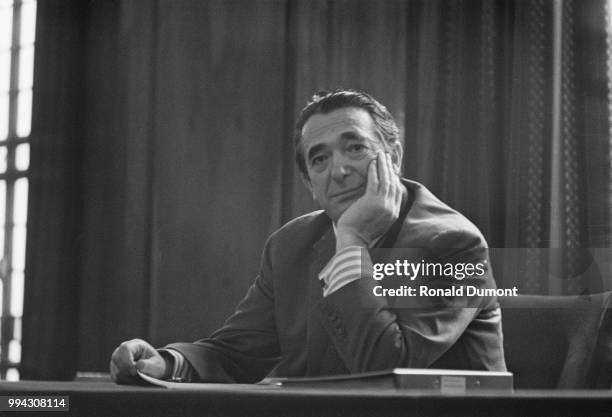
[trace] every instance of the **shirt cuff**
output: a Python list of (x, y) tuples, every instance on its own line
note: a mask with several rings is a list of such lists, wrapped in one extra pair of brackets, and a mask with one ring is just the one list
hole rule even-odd
[(368, 250), (358, 246), (349, 246), (337, 253), (335, 255), (318, 275), (323, 285), (323, 296), (326, 297), (346, 285), (362, 277), (367, 271), (372, 269), (372, 264)]
[(168, 379), (173, 382), (189, 382), (192, 376), (191, 367), (188, 362), (183, 355), (179, 352), (175, 350), (171, 349), (158, 349), (158, 352), (164, 356), (170, 358), (170, 362), (172, 365), (172, 370)]

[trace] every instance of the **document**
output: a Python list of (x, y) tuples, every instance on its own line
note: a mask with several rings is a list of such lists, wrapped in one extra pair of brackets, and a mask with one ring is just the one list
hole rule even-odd
[(137, 371), (138, 376), (145, 382), (152, 385), (168, 389), (190, 390), (205, 391), (216, 391), (220, 389), (226, 389), (229, 387), (240, 387), (240, 389), (264, 390), (269, 389), (278, 389), (279, 385), (269, 384), (235, 384), (213, 383), (195, 383), (175, 382), (157, 379), (147, 375), (139, 371)]
[(295, 378), (267, 378), (256, 384), (185, 383), (160, 380), (138, 372), (141, 379), (149, 384), (170, 389), (195, 390), (216, 390), (230, 386), (240, 386), (251, 390), (294, 388), (323, 388), (354, 389), (358, 388), (369, 389), (375, 388), (397, 390), (431, 390), (447, 394), (458, 394), (473, 390), (492, 389), (500, 391), (513, 391), (513, 375), (509, 372), (495, 372), (460, 370), (395, 368), (391, 370), (342, 375)]

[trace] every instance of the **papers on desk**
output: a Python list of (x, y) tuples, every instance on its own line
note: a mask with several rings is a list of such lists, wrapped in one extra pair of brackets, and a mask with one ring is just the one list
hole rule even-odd
[(137, 371), (137, 375), (144, 381), (156, 386), (158, 386), (166, 388), (173, 388), (174, 384), (175, 385), (181, 384), (177, 382), (173, 382), (157, 379), (147, 375), (139, 371)]
[[(169, 389), (174, 389), (198, 391), (214, 391), (226, 387), (230, 384), (212, 383), (195, 383), (175, 382), (157, 379), (137, 371), (138, 376), (146, 383), (156, 386)], [(273, 385), (264, 386), (255, 384), (231, 384), (234, 386), (239, 386), (241, 390), (255, 390), (259, 391), (267, 389), (277, 389), (280, 387)]]
[[(509, 372), (498, 372), (455, 370), (430, 369), (397, 368), (392, 370), (340, 375), (296, 378), (267, 378), (256, 384), (243, 384), (244, 387), (250, 387), (254, 389), (287, 387), (300, 388), (311, 388), (366, 389), (379, 388), (397, 390), (425, 390), (439, 392), (445, 394), (460, 394), (469, 391), (485, 389), (492, 389), (500, 391), (513, 391), (513, 375)], [(160, 380), (138, 372), (141, 379), (153, 385), (171, 389), (203, 390), (216, 388), (225, 384), (195, 383), (185, 383)]]
[(500, 391), (513, 391), (513, 375), (509, 372), (475, 371), (465, 370), (426, 369), (408, 368), (397, 368), (392, 370), (361, 373), (357, 374), (296, 378), (266, 378), (260, 383), (274, 384), (287, 387), (310, 387), (351, 388), (355, 389), (362, 388), (381, 388), (401, 390), (431, 390), (447, 394), (458, 394), (468, 391), (484, 389), (492, 389)]

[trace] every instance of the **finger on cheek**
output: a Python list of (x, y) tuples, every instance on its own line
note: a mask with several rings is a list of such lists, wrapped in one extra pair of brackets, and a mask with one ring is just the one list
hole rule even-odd
[(389, 175), (393, 177), (395, 184), (397, 177), (397, 172), (393, 163), (393, 159), (391, 154), (388, 154), (388, 161)]
[(379, 184), (378, 171), (378, 159), (373, 159), (370, 163), (368, 169), (368, 173), (367, 186), (370, 192), (377, 192)]
[(381, 150), (378, 155), (377, 160), (378, 176), (380, 181), (382, 181), (384, 177), (384, 165), (385, 163), (384, 158), (384, 154)]
[(393, 171), (396, 175), (400, 176), (400, 167), (401, 161), (397, 160), (399, 161), (394, 162), (392, 157), (391, 160), (391, 166), (393, 170)]
[(382, 156), (381, 154), (381, 163), (382, 167), (381, 172), (381, 184), (384, 188), (385, 193), (388, 193), (390, 188), (391, 182), (390, 172), (388, 168), (388, 156), (387, 154), (383, 154)]

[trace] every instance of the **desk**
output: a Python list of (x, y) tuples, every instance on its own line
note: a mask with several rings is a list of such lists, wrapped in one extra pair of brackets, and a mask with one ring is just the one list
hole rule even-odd
[(541, 416), (612, 416), (612, 391), (520, 391), (513, 393), (483, 391), (460, 395), (443, 395), (425, 391), (397, 391), (390, 389), (365, 390), (321, 389), (303, 389), (269, 386), (208, 384), (205, 391), (173, 390), (153, 387), (116, 385), (111, 382), (67, 382), (33, 381), (7, 382), (3, 380), (0, 384), (0, 395), (18, 394), (25, 395), (68, 395), (70, 399), (70, 411), (52, 413), (6, 412), (2, 415), (21, 417), (29, 415), (80, 416), (295, 416), (468, 416)]

